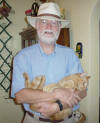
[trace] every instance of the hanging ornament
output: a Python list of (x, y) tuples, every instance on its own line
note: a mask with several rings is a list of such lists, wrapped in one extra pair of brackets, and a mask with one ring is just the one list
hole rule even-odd
[(0, 15), (4, 17), (8, 17), (10, 12), (11, 8), (7, 6), (5, 2), (3, 0), (3, 5), (0, 9)]
[(37, 16), (38, 11), (39, 7), (38, 3), (35, 1), (32, 5), (32, 9), (31, 7), (32, 11), (32, 16)]

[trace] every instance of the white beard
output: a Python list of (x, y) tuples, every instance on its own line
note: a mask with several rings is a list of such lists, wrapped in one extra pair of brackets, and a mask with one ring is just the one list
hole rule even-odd
[[(57, 32), (55, 32), (51, 30), (45, 30), (42, 32), (41, 33), (38, 29), (37, 32), (38, 36), (39, 40), (40, 40), (45, 43), (50, 44), (55, 43), (58, 38), (60, 32), (60, 28)], [(47, 33), (51, 33), (53, 35), (51, 37), (47, 36)]]

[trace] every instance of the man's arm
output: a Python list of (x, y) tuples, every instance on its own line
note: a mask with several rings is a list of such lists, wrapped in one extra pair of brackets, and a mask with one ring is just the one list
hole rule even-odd
[(36, 112), (40, 112), (41, 114), (42, 115), (47, 118), (56, 113), (59, 112), (59, 107), (57, 103), (52, 103), (52, 101), (56, 100), (55, 95), (54, 97), (54, 93), (47, 93), (40, 90), (27, 89), (25, 88), (21, 90), (15, 94), (15, 99), (16, 103), (21, 104), (27, 103), (30, 104), (34, 104), (34, 106), (38, 107), (36, 111)]
[(41, 90), (35, 89), (35, 90), (27, 88), (23, 88), (25, 89), (22, 89), (18, 92), (15, 94), (15, 100), (18, 104), (22, 104), (26, 103), (29, 104), (33, 104), (47, 101), (52, 101), (56, 100), (55, 95), (54, 97), (53, 93), (48, 93), (44, 92)]
[(42, 92), (44, 91), (39, 90), (27, 89), (25, 88), (21, 90), (15, 94), (15, 99), (17, 103), (21, 104), (26, 103), (31, 104), (35, 104), (37, 103), (51, 101), (49, 102), (54, 101), (58, 99), (61, 100), (62, 104), (63, 102), (63, 107), (65, 108), (69, 106), (71, 108), (75, 105), (79, 103), (81, 100), (82, 99), (86, 96), (87, 92), (86, 94), (86, 90), (82, 91), (73, 91), (73, 89), (68, 89), (70, 88), (66, 89), (63, 88), (63, 89), (58, 88), (60, 89), (55, 89), (54, 92), (50, 93)]

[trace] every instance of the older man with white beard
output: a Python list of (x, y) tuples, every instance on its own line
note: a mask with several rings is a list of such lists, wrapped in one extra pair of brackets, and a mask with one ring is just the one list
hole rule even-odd
[[(30, 80), (32, 80), (37, 76), (41, 75), (45, 75), (46, 79), (45, 85), (51, 84), (52, 83), (56, 83), (64, 77), (75, 73), (82, 73), (83, 71), (79, 60), (72, 49), (67, 47), (56, 44), (56, 41), (58, 38), (61, 28), (66, 26), (69, 22), (60, 18), (60, 10), (57, 4), (51, 2), (49, 3), (45, 3), (40, 6), (37, 17), (32, 17), (30, 16), (27, 18), (29, 23), (35, 28), (36, 28), (38, 36), (38, 44), (33, 45), (27, 48), (24, 48), (21, 52), (16, 55), (14, 59), (13, 72), (13, 78), (11, 92), (11, 96), (16, 99), (17, 103), (22, 104), (23, 104), (26, 114), (23, 123), (39, 123), (50, 122), (50, 121), (49, 117), (54, 114), (64, 109), (68, 106), (74, 110), (79, 108), (79, 105), (77, 105), (80, 101), (82, 99), (86, 96), (86, 90), (82, 91), (73, 91), (73, 89), (55, 89), (53, 92), (49, 93), (44, 92), (37, 89), (36, 90), (30, 89), (25, 88), (23, 74), (24, 72), (28, 73)], [(52, 123), (56, 123), (60, 122), (67, 123), (75, 123), (75, 122), (72, 117), (68, 117), (68, 118), (60, 120), (61, 121), (52, 121)], [(35, 105), (40, 107), (40, 109), (36, 112), (32, 111), (29, 106), (29, 104), (31, 104), (34, 103)], [(59, 104), (58, 102), (52, 103), (50, 103), (50, 100), (59, 100)]]

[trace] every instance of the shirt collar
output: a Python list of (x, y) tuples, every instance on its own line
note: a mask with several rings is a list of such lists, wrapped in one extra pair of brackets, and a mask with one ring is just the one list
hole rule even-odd
[(52, 53), (48, 55), (45, 53), (40, 45), (40, 43), (38, 43), (39, 48), (41, 55), (46, 56), (48, 56), (56, 54), (57, 50), (57, 44), (55, 42), (55, 48), (53, 52), (54, 53)]

